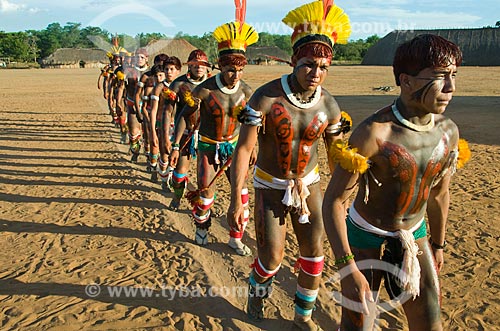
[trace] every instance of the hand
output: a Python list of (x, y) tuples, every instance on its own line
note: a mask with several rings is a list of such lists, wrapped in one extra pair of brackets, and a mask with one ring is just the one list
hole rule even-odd
[(231, 202), (227, 213), (227, 221), (230, 228), (234, 230), (239, 232), (243, 231), (244, 209), (240, 199), (239, 201), (235, 203)]
[(143, 111), (137, 111), (136, 113), (136, 117), (139, 123), (143, 123), (144, 122), (144, 118), (142, 112)]
[(444, 254), (443, 249), (438, 249), (432, 248), (433, 253), (436, 263), (436, 267), (438, 275), (439, 274), (444, 265)]
[(172, 150), (169, 157), (169, 164), (172, 168), (176, 168), (177, 162), (178, 162), (179, 154), (179, 150)]
[(256, 148), (254, 148), (251, 153), (250, 155), (249, 164), (250, 167), (255, 165), (257, 160), (257, 153), (255, 149)]
[(343, 302), (344, 306), (348, 309), (356, 312), (360, 312), (368, 316), (370, 312), (367, 301), (374, 302), (371, 290), (368, 282), (364, 275), (359, 271), (354, 263), (350, 263), (341, 270), (341, 275), (346, 268), (348, 274), (342, 277), (341, 283), (342, 293), (345, 298), (350, 299)]

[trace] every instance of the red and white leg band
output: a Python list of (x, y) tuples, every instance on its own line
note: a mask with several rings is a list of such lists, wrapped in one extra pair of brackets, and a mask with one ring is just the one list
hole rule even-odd
[(296, 271), (301, 270), (305, 273), (310, 276), (315, 277), (321, 276), (324, 265), (324, 256), (314, 257), (304, 257), (300, 256), (296, 263), (294, 267)]
[(264, 267), (261, 262), (259, 258), (255, 258), (254, 263), (250, 266), (253, 267), (255, 273), (262, 278), (267, 279), (273, 277), (279, 270), (281, 266), (281, 264), (276, 268), (273, 270), (269, 270)]
[(243, 190), (242, 188), (241, 199), (244, 208), (243, 215), (244, 218), (242, 226), (242, 231), (237, 231), (232, 228), (230, 230), (230, 237), (238, 239), (242, 238), (246, 227), (248, 223), (250, 213), (249, 208), (249, 195), (248, 188), (244, 188)]
[(197, 204), (195, 204), (192, 210), (192, 215), (197, 226), (198, 227), (202, 226), (203, 224), (207, 223), (207, 228), (211, 224), (206, 222), (210, 221), (211, 210), (210, 209), (214, 202), (214, 198), (206, 198), (200, 197)]
[(214, 198), (209, 198), (199, 197), (199, 198), (195, 207), (193, 210), (206, 211), (210, 209), (213, 206), (214, 202)]

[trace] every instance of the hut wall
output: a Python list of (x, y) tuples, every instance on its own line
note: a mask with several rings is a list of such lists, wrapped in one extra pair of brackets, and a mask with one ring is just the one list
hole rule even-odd
[(402, 43), (411, 39), (417, 35), (427, 33), (439, 35), (459, 45), (463, 53), (463, 65), (474, 66), (500, 66), (500, 28), (483, 28), (481, 29), (453, 29), (431, 30), (419, 30), (409, 31), (397, 30), (390, 33), (380, 40), (368, 50), (362, 61), (362, 65), (391, 65), (396, 48)]

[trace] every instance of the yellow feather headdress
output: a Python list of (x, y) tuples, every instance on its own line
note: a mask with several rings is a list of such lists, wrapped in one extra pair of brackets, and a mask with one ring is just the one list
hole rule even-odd
[(118, 36), (114, 36), (113, 38), (112, 36), (112, 46), (110, 50), (107, 54), (108, 58), (112, 59), (114, 55), (119, 55), (122, 53), (127, 53), (128, 51), (124, 48), (120, 46), (119, 45), (119, 40)]
[(234, 53), (245, 54), (247, 46), (256, 43), (258, 40), (258, 34), (253, 27), (245, 22), (246, 6), (246, 0), (235, 0), (236, 10), (236, 21), (223, 24), (215, 29), (213, 33), (214, 38), (217, 39), (219, 55), (231, 54)]
[(333, 0), (317, 0), (299, 7), (289, 12), (282, 21), (294, 30), (291, 38), (292, 44), (294, 50), (307, 43), (322, 43), (332, 47), (335, 43), (343, 44), (347, 43), (349, 37), (351, 32), (351, 28), (348, 16), (340, 7), (334, 5)]

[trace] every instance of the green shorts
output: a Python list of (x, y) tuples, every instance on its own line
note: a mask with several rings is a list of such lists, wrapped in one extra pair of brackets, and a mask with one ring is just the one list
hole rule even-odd
[[(349, 214), (346, 219), (348, 238), (350, 246), (355, 247), (361, 249), (365, 249), (380, 248), (386, 239), (386, 236), (381, 236), (368, 232), (354, 224), (354, 223)], [(427, 236), (426, 222), (424, 221), (419, 228), (415, 231), (413, 233), (415, 240), (422, 238)]]

